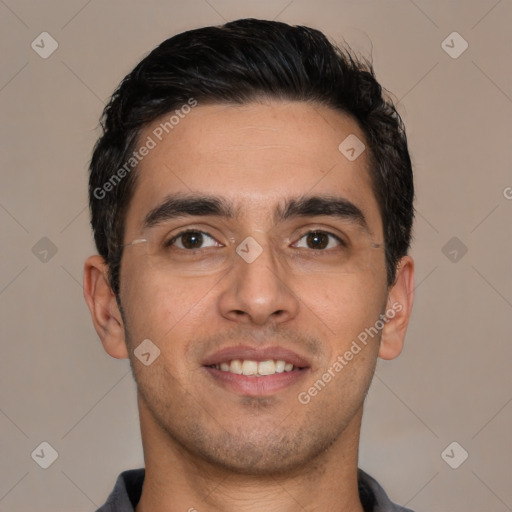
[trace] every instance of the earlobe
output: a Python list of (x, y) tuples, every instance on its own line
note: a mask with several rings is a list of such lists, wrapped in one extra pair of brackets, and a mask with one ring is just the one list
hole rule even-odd
[(105, 350), (111, 356), (119, 359), (124, 358), (128, 358), (128, 353), (126, 345), (123, 321), (118, 306), (115, 295), (112, 290), (108, 279), (106, 263), (102, 257), (97, 254), (88, 258), (84, 265), (84, 278), (83, 283), (84, 297), (89, 308), (95, 329), (99, 336)]
[(409, 256), (404, 256), (400, 261), (397, 267), (397, 271), (395, 283), (390, 287), (386, 312), (387, 320), (382, 332), (380, 346), (378, 356), (383, 359), (388, 360), (394, 359), (401, 353), (412, 309), (414, 297), (414, 260)]

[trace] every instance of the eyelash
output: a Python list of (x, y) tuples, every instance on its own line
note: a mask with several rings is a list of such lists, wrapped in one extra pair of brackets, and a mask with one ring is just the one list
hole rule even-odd
[[(166, 249), (172, 246), (176, 240), (185, 234), (190, 233), (199, 233), (207, 236), (215, 240), (215, 238), (207, 232), (195, 229), (187, 229), (180, 232), (172, 237), (168, 241), (164, 242), (164, 246)], [(316, 230), (311, 230), (301, 235), (298, 240), (300, 240), (306, 236), (313, 233), (319, 233), (327, 235), (332, 237), (337, 240), (342, 247), (347, 247), (347, 243), (342, 239), (338, 236), (328, 231), (318, 229)], [(198, 252), (205, 249), (186, 249), (178, 248), (179, 250), (189, 252)], [(319, 252), (326, 252), (328, 249), (319, 249), (321, 250), (310, 249)]]

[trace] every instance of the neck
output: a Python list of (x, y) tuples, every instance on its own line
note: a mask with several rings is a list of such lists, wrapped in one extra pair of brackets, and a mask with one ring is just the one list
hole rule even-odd
[(362, 412), (362, 407), (347, 427), (322, 454), (301, 467), (278, 475), (256, 475), (235, 473), (197, 457), (170, 437), (154, 420), (139, 399), (140, 420), (146, 471), (141, 499), (136, 508), (136, 512), (267, 512), (272, 509), (287, 512), (300, 512), (312, 510), (322, 510), (350, 512), (364, 512), (359, 499), (357, 476), (358, 449)]

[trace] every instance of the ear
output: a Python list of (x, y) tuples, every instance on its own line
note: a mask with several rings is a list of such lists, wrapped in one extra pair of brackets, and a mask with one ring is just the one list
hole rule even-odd
[(105, 351), (111, 356), (119, 359), (124, 358), (128, 358), (128, 353), (125, 340), (124, 326), (115, 296), (110, 286), (107, 271), (107, 266), (103, 258), (97, 254), (88, 258), (84, 265), (84, 275), (83, 284), (84, 296), (90, 311), (95, 329), (102, 342)]
[(388, 360), (394, 359), (401, 353), (412, 309), (414, 297), (414, 260), (409, 256), (404, 256), (398, 263), (395, 283), (389, 288), (387, 306), (386, 312), (387, 320), (383, 329), (380, 344), (378, 356), (383, 359)]

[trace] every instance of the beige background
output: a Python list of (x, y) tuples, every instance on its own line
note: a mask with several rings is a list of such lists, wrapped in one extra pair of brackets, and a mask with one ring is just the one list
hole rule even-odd
[[(126, 73), (161, 40), (184, 30), (243, 17), (274, 19), (319, 28), (336, 41), (344, 38), (361, 52), (372, 53), (378, 80), (397, 97), (406, 126), (416, 175), (417, 207), (413, 252), (417, 265), (416, 303), (404, 353), (395, 361), (380, 361), (367, 403), (362, 435), (360, 466), (379, 480), (393, 500), (420, 512), (512, 511), (511, 459), (512, 401), (511, 371), (512, 257), (511, 221), (512, 215), (512, 137), (511, 0), (467, 1), (202, 0), (172, 1), (0, 0), (0, 32), (2, 36), (2, 66), (0, 79), (1, 159), (0, 221), (2, 228), (0, 285), (1, 333), (0, 406), (0, 512), (86, 512), (103, 504), (119, 472), (143, 465), (134, 386), (127, 361), (116, 361), (105, 354), (91, 324), (81, 287), (83, 261), (94, 249), (88, 223), (87, 198), (87, 168), (103, 104)], [(440, 456), (445, 448), (456, 440), (470, 455), (458, 469), (452, 469)], [(41, 469), (30, 455), (45, 440), (59, 453), (49, 469)], [(50, 33), (60, 46), (44, 60), (30, 46), (42, 31)], [(441, 43), (456, 30), (470, 45), (456, 60), (447, 54)], [(460, 42), (447, 40), (453, 51), (460, 48)], [(458, 461), (460, 448), (449, 454)]]

